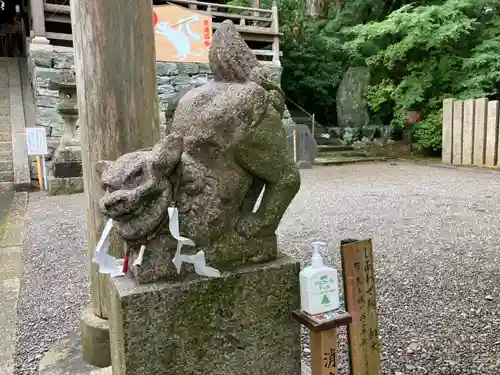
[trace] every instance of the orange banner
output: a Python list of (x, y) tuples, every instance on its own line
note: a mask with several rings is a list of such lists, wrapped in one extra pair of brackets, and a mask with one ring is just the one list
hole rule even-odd
[(177, 5), (153, 6), (154, 14), (154, 22), (156, 53), (156, 60), (167, 62), (190, 62), (207, 63), (209, 49), (212, 38), (212, 17), (208, 16)]

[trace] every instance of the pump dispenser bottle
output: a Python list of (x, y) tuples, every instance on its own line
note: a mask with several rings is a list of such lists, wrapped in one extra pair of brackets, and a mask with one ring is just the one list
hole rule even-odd
[(324, 265), (323, 259), (319, 249), (327, 244), (317, 241), (312, 243), (313, 251), (311, 265), (303, 269), (300, 273), (300, 281), (301, 307), (303, 311), (311, 315), (319, 314), (340, 308), (339, 292), (339, 288), (337, 270), (333, 268)]

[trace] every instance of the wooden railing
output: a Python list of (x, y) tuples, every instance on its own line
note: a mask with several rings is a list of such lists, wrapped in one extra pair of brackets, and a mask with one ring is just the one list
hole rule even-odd
[[(187, 7), (200, 13), (212, 16), (212, 26), (214, 30), (218, 29), (222, 21), (228, 19), (232, 20), (238, 30), (247, 42), (257, 42), (269, 45), (269, 49), (253, 49), (257, 57), (265, 60), (270, 59), (277, 62), (281, 54), (279, 46), (279, 37), (278, 10), (276, 4), (273, 4), (272, 9), (265, 9), (219, 4), (190, 0), (170, 0), (171, 3)], [(36, 33), (38, 24), (38, 33), (44, 33), (46, 38), (53, 41), (61, 41), (72, 42), (72, 37), (71, 33), (45, 31), (45, 23), (71, 24), (70, 5), (57, 4), (50, 2), (55, 0), (31, 0), (34, 11), (32, 10), (35, 35)], [(39, 2), (43, 2), (43, 13), (38, 9), (40, 6)], [(43, 31), (40, 24), (43, 23)], [(38, 19), (43, 16), (43, 20)]]

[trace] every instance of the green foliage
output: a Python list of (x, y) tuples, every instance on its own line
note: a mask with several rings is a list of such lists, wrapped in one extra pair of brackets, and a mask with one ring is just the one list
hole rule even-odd
[(417, 141), (421, 148), (440, 149), (440, 121), (437, 114), (443, 99), (450, 96), (459, 98), (498, 97), (500, 86), (500, 57), (498, 53), (500, 49), (500, 5), (498, 0), (447, 0), (443, 4), (420, 6), (407, 5), (393, 12), (381, 22), (372, 22), (343, 29), (343, 33), (351, 39), (343, 45), (345, 49), (354, 61), (361, 61), (369, 67), (372, 73), (373, 82), (366, 99), (373, 113), (380, 118), (389, 119), (394, 124), (400, 126), (404, 124), (407, 111), (419, 108), (423, 114), (424, 122), (417, 128)]
[(429, 150), (436, 151), (440, 151), (442, 147), (442, 110), (439, 110), (428, 115), (425, 120), (420, 123), (416, 125), (415, 130), (413, 134), (413, 138), (416, 142), (419, 149), (423, 151)]
[(343, 40), (340, 39), (341, 35), (331, 35), (331, 26), (329, 20), (323, 20), (311, 21), (305, 15), (305, 3), (301, 0), (282, 0), (280, 4), (280, 30), (283, 35), (281, 39), (281, 46), (283, 53), (281, 60), (283, 69), (282, 80), (282, 85), (288, 97), (310, 112), (316, 114), (316, 118), (321, 124), (336, 123), (335, 99), (337, 87), (349, 65), (349, 58), (343, 50)]
[[(310, 111), (316, 113), (318, 120), (324, 124), (335, 125), (336, 121), (335, 110), (336, 92), (344, 74), (349, 67), (359, 64), (364, 65), (366, 57), (378, 51), (378, 47), (371, 43), (359, 44), (360, 49), (365, 55), (346, 53), (343, 44), (354, 37), (348, 33), (341, 33), (342, 29), (349, 26), (382, 20), (393, 11), (407, 4), (410, 0), (331, 0), (328, 20), (311, 20), (306, 17), (304, 0), (282, 0), (280, 4), (280, 30), (283, 34), (281, 44), (283, 51), (282, 64), (284, 68), (282, 83), (286, 94), (296, 102)], [(411, 2), (418, 4), (441, 3), (444, 0), (419, 0)], [(383, 106), (385, 112), (391, 112), (391, 107)], [(392, 117), (387, 114), (380, 114), (380, 118)], [(388, 89), (380, 87), (383, 92)]]
[(348, 65), (340, 41), (325, 38), (323, 34), (318, 31), (318, 26), (310, 23), (303, 23), (301, 27), (301, 38), (297, 39), (290, 37), (286, 39), (282, 62), (283, 69), (282, 84), (290, 98), (313, 113), (319, 114), (318, 120), (326, 124), (331, 117), (335, 121), (335, 100), (336, 90)]
[[(318, 20), (307, 19), (306, 0), (280, 0), (280, 23), (283, 73), (282, 85), (288, 97), (315, 115), (320, 123), (333, 126), (336, 122), (336, 92), (344, 74), (350, 66), (367, 66), (370, 70), (372, 79), (371, 86), (366, 95), (366, 101), (371, 111), (373, 123), (393, 124), (395, 129), (402, 130), (406, 125), (407, 111), (421, 110), (423, 122), (415, 127), (415, 140), (422, 149), (439, 150), (441, 137), (440, 133), (442, 100), (448, 97), (454, 97), (459, 99), (485, 97), (500, 100), (500, 0), (330, 0), (328, 18)], [(247, 5), (246, 0), (231, 0), (230, 5)]]
[[(249, 5), (247, 0), (232, 0), (226, 3), (226, 4), (231, 6), (248, 7)], [(229, 14), (230, 13), (237, 14), (241, 14), (242, 12), (241, 10), (237, 9), (228, 9)]]

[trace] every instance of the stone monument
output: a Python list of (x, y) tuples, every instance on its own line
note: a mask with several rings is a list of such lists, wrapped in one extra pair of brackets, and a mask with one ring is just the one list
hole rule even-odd
[(368, 68), (364, 67), (351, 67), (346, 72), (339, 86), (336, 97), (337, 109), (337, 117), (338, 127), (343, 128), (361, 128), (369, 124), (370, 120), (369, 110), (364, 98), (370, 83), (370, 72)]
[(300, 374), (300, 330), (290, 313), (299, 306), (299, 262), (278, 252), (275, 232), (284, 213), (300, 187), (300, 177), (297, 167), (289, 155), (282, 119), (285, 99), (280, 88), (270, 77), (269, 71), (259, 63), (230, 20), (224, 21), (214, 35), (209, 55), (214, 81), (191, 90), (179, 101), (168, 135), (151, 148), (126, 154), (114, 161), (101, 161), (97, 166), (105, 193), (100, 202), (102, 212), (113, 221), (113, 228), (127, 243), (129, 272), (123, 277), (109, 278), (109, 288), (111, 301), (109, 315), (112, 367), (113, 375), (214, 374), (229, 373), (273, 375)]
[(48, 186), (49, 194), (53, 195), (77, 193), (83, 192), (82, 162), (80, 138), (77, 133), (78, 110), (75, 74), (72, 70), (61, 70), (55, 77), (50, 80), (49, 86), (50, 90), (59, 90), (59, 102), (56, 109), (64, 121), (64, 132), (59, 145), (55, 152), (52, 164), (51, 173), (48, 177)]

